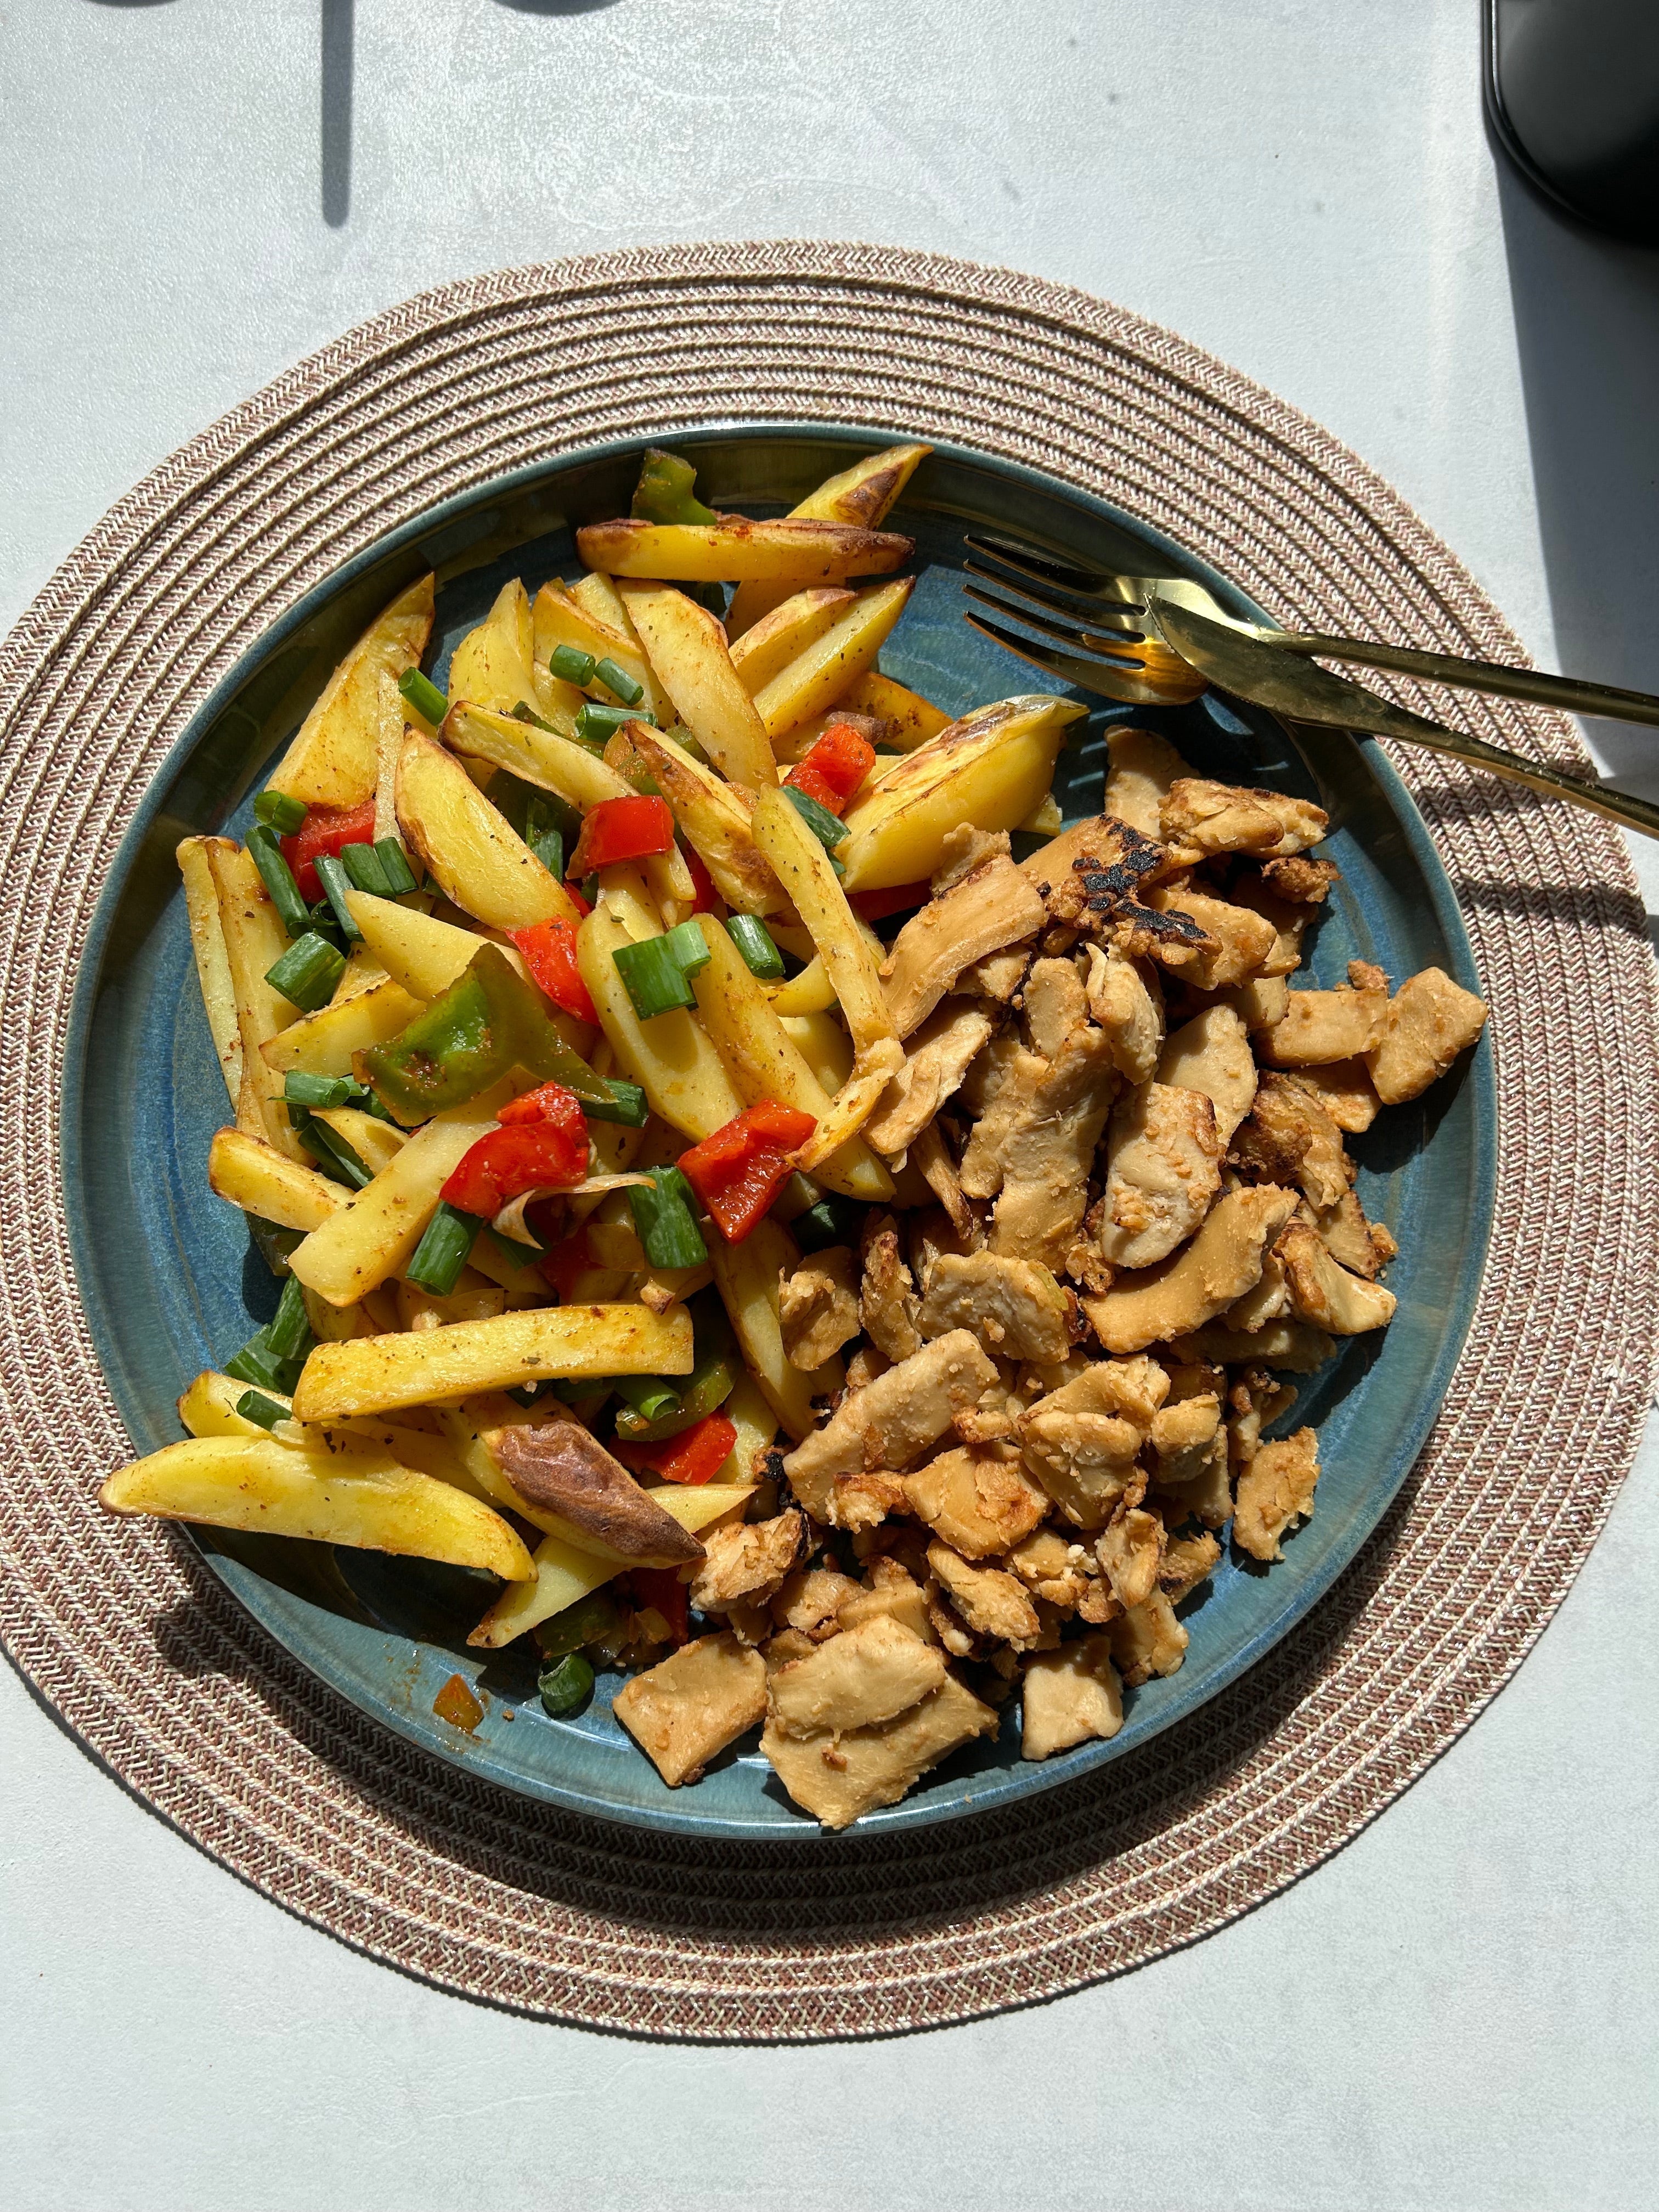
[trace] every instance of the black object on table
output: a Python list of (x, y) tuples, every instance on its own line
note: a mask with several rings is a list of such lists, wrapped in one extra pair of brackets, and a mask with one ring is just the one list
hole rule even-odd
[(1632, 242), (1659, 245), (1659, 0), (1485, 0), (1486, 95), (1493, 127), (1507, 153), (1533, 185), (1582, 221)]

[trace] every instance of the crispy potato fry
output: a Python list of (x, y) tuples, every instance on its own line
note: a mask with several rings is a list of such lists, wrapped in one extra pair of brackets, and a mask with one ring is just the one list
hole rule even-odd
[(731, 647), (732, 663), (751, 698), (770, 682), (803, 651), (823, 636), (854, 602), (854, 594), (843, 586), (815, 586), (795, 593), (746, 631)]
[(262, 1057), (262, 1048), (293, 1019), (295, 1010), (265, 980), (266, 973), (287, 948), (288, 939), (250, 854), (227, 841), (213, 840), (206, 847), (235, 1000), (243, 1058), (237, 1103), (237, 1123), (246, 1134), (259, 1137), (293, 1160), (305, 1158), (286, 1113), (278, 1107), (283, 1084)]
[(621, 595), (657, 675), (679, 715), (715, 767), (731, 781), (754, 789), (776, 783), (776, 769), (761, 718), (732, 662), (722, 626), (715, 617), (679, 592), (657, 585), (624, 583)]
[[(363, 937), (365, 945), (395, 984), (420, 1003), (438, 998), (457, 981), (489, 939), (409, 907), (353, 889), (347, 893), (347, 904)], [(505, 956), (517, 965), (519, 957), (510, 947), (502, 947)]]
[(913, 690), (872, 669), (866, 672), (842, 694), (835, 704), (843, 710), (867, 714), (885, 721), (889, 726), (888, 743), (901, 751), (910, 752), (950, 726), (951, 717)]
[(602, 905), (582, 923), (578, 938), (578, 963), (622, 1073), (643, 1087), (653, 1112), (698, 1142), (742, 1111), (741, 1101), (705, 1028), (687, 1012), (677, 1009), (643, 1023), (635, 1011), (612, 956), (617, 949), (635, 940), (623, 921)]
[(762, 793), (752, 817), (755, 842), (772, 866), (805, 924), (832, 981), (856, 1048), (861, 1051), (873, 1042), (894, 1037), (893, 1023), (882, 988), (878, 962), (858, 924), (823, 845), (781, 792)]
[(238, 1129), (228, 1127), (216, 1133), (209, 1154), (209, 1185), (218, 1196), (280, 1226), (309, 1232), (319, 1227), (344, 1201), (348, 1194), (343, 1187)]
[[(544, 667), (560, 645), (590, 654), (598, 661), (608, 658), (647, 691), (646, 702), (660, 728), (672, 726), (676, 719), (672, 706), (659, 682), (614, 590), (610, 592), (621, 623), (611, 622), (583, 600), (593, 596), (555, 580), (543, 586), (532, 607), (535, 656)], [(582, 580), (584, 586), (608, 585), (608, 580), (590, 576)]]
[[(903, 445), (876, 452), (826, 480), (791, 512), (793, 520), (827, 521), (873, 529), (879, 526), (920, 462), (933, 449), (923, 445)], [(793, 579), (740, 582), (727, 611), (727, 633), (735, 640), (800, 586)]]
[(844, 1369), (838, 1355), (811, 1373), (795, 1369), (784, 1352), (779, 1309), (780, 1274), (793, 1273), (800, 1256), (793, 1240), (781, 1225), (769, 1215), (739, 1243), (729, 1245), (716, 1236), (709, 1252), (715, 1282), (756, 1383), (788, 1436), (798, 1443), (817, 1425), (811, 1398), (836, 1392), (844, 1382)]
[(946, 835), (966, 822), (986, 832), (1015, 829), (1047, 794), (1066, 726), (1087, 713), (1084, 703), (1028, 694), (973, 713), (907, 755), (868, 783), (848, 813), (848, 840), (840, 849), (847, 890), (882, 889), (926, 880), (939, 868)]
[(754, 1378), (745, 1368), (720, 1410), (738, 1431), (731, 1454), (713, 1479), (716, 1484), (745, 1485), (756, 1479), (757, 1462), (760, 1455), (769, 1449), (778, 1432), (778, 1419)]
[[(268, 1432), (258, 1424), (246, 1419), (234, 1409), (250, 1386), (211, 1370), (199, 1373), (176, 1401), (179, 1420), (193, 1437), (264, 1437)], [(290, 1402), (276, 1390), (261, 1392), (285, 1409)]]
[(514, 1388), (556, 1377), (575, 1379), (635, 1374), (667, 1376), (690, 1373), (694, 1360), (692, 1321), (683, 1307), (659, 1317), (640, 1305), (599, 1304), (521, 1311), (409, 1334), (382, 1335), (315, 1346), (307, 1358), (294, 1397), (295, 1418), (320, 1423)]
[(781, 1017), (789, 1018), (827, 1011), (837, 1004), (835, 988), (820, 955), (814, 951), (810, 962), (796, 976), (770, 986), (767, 993), (774, 1011)]
[(385, 1168), (408, 1141), (408, 1132), (358, 1108), (341, 1107), (314, 1109), (313, 1118), (321, 1121), (355, 1151), (373, 1176)]
[(331, 1006), (337, 1006), (386, 981), (386, 971), (362, 945), (356, 945), (347, 957), (345, 968), (329, 1002)]
[(264, 1061), (280, 1076), (292, 1071), (343, 1076), (351, 1074), (353, 1055), (397, 1036), (422, 1010), (421, 1000), (389, 976), (344, 1000), (338, 997), (318, 1012), (293, 1022), (261, 1048)]
[[(270, 1432), (240, 1414), (235, 1409), (248, 1385), (210, 1370), (198, 1376), (177, 1402), (180, 1420), (194, 1437), (241, 1437), (262, 1439), (270, 1435), (289, 1448), (325, 1451), (334, 1449), (361, 1456), (388, 1456), (416, 1472), (448, 1483), (489, 1504), (495, 1502), (477, 1484), (461, 1456), (446, 1437), (396, 1423), (361, 1419), (331, 1433), (289, 1419)], [(278, 1392), (261, 1391), (281, 1407), (289, 1408), (292, 1402)], [(330, 1433), (342, 1441), (331, 1448)]]
[[(710, 953), (709, 963), (692, 979), (700, 1015), (744, 1105), (771, 1098), (822, 1120), (831, 1111), (831, 1091), (773, 1009), (722, 925), (709, 915), (697, 918)], [(815, 1170), (817, 1179), (832, 1189), (870, 1203), (890, 1200), (894, 1190), (890, 1176), (860, 1139), (855, 1139), (842, 1152), (823, 1161)]]
[(587, 570), (567, 587), (571, 600), (608, 629), (617, 630), (631, 640), (636, 653), (643, 653), (612, 578), (599, 570)]
[(832, 1099), (851, 1075), (854, 1057), (854, 1046), (846, 1030), (830, 1012), (823, 1011), (781, 1017), (784, 1033), (801, 1055), (824, 1092)]
[(672, 811), (679, 834), (703, 861), (720, 896), (733, 909), (764, 916), (787, 911), (787, 900), (771, 867), (754, 846), (749, 794), (642, 723), (633, 722), (617, 733), (606, 748), (605, 762), (620, 773), (649, 775)]
[[(382, 666), (376, 675), (376, 743), (374, 842), (389, 836), (396, 838), (401, 849), (404, 844), (396, 816), (396, 769), (408, 721), (405, 717), (414, 712), (407, 708), (391, 671)], [(423, 733), (428, 726), (416, 716), (416, 726)]]
[(471, 1145), (495, 1126), (496, 1110), (512, 1093), (511, 1085), (504, 1081), (463, 1105), (435, 1115), (416, 1132), (382, 1170), (307, 1237), (289, 1257), (289, 1267), (301, 1282), (337, 1307), (353, 1304), (405, 1267), (437, 1206), (441, 1188)]
[[(535, 1580), (509, 1586), (468, 1637), (470, 1645), (497, 1650), (625, 1571), (620, 1564), (580, 1550), (560, 1537), (549, 1534), (533, 1554)], [(652, 1498), (695, 1535), (731, 1515), (740, 1512), (753, 1495), (753, 1485), (723, 1480), (693, 1488), (664, 1487), (650, 1492)]]
[(398, 805), (400, 826), (447, 898), (491, 927), (508, 931), (550, 921), (576, 921), (578, 912), (565, 891), (471, 781), (458, 760), (434, 741), (411, 734), (405, 740), (398, 769)]
[(242, 1064), (242, 1044), (235, 996), (208, 847), (216, 842), (234, 850), (233, 841), (191, 837), (182, 840), (174, 850), (183, 879), (193, 954), (209, 1027), (234, 1110), (239, 1100)]
[(344, 807), (357, 806), (375, 793), (381, 721), (380, 678), (383, 672), (393, 683), (407, 668), (417, 665), (431, 632), (435, 582), (430, 573), (413, 583), (387, 607), (337, 668), (267, 783), (269, 787), (311, 804)]
[(511, 1582), (528, 1581), (535, 1571), (521, 1540), (497, 1514), (463, 1492), (380, 1455), (296, 1449), (270, 1437), (218, 1436), (196, 1438), (165, 1448), (112, 1474), (100, 1490), (100, 1503), (111, 1513), (149, 1515), (424, 1558), (485, 1569)]
[(555, 679), (535, 659), (532, 611), (523, 584), (516, 580), (503, 586), (484, 622), (471, 631), (453, 650), (448, 671), (448, 697), (507, 715), (520, 702), (540, 714), (567, 735), (573, 732), (583, 696), (575, 687)]
[(576, 534), (580, 557), (614, 578), (718, 582), (789, 579), (792, 592), (811, 584), (892, 572), (912, 555), (915, 542), (907, 538), (836, 523), (799, 520), (758, 521), (735, 517), (713, 525), (665, 525), (622, 519), (582, 527)]
[(872, 668), (880, 648), (904, 611), (915, 586), (913, 577), (861, 590), (832, 623), (755, 693), (755, 704), (770, 742), (826, 711), (842, 696), (848, 685)]

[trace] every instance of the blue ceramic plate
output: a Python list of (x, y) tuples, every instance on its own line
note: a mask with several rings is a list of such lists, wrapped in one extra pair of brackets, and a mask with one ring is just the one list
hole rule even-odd
[[(205, 1156), (227, 1105), (197, 988), (173, 848), (182, 834), (246, 830), (252, 794), (339, 657), (385, 602), (425, 568), (439, 575), (435, 673), (506, 580), (574, 574), (574, 526), (628, 510), (639, 447), (605, 447), (507, 477), (429, 514), (349, 562), (272, 629), (206, 704), (160, 775), (115, 860), (91, 933), (74, 1013), (65, 1080), (64, 1175), (79, 1284), (104, 1369), (137, 1453), (177, 1440), (176, 1395), (196, 1371), (222, 1363), (274, 1308), (275, 1287), (236, 1211), (209, 1194)], [(1316, 1512), (1271, 1573), (1230, 1558), (1183, 1610), (1192, 1641), (1182, 1671), (1131, 1692), (1119, 1736), (1036, 1765), (1022, 1763), (1012, 1706), (997, 1741), (962, 1752), (901, 1804), (868, 1816), (863, 1826), (917, 1826), (1008, 1802), (1116, 1758), (1197, 1709), (1294, 1628), (1357, 1553), (1412, 1465), (1431, 1424), (1469, 1322), (1493, 1206), (1495, 1109), (1489, 1045), (1448, 1080), (1352, 1142), (1366, 1211), (1389, 1224), (1402, 1248), (1389, 1279), (1401, 1306), (1386, 1335), (1354, 1341), (1303, 1389), (1292, 1419), (1318, 1425), (1323, 1468)], [(819, 1832), (787, 1799), (750, 1740), (690, 1790), (671, 1793), (611, 1717), (611, 1680), (577, 1719), (554, 1723), (539, 1711), (529, 1655), (509, 1650), (482, 1666), (464, 1639), (490, 1595), (486, 1577), (372, 1553), (193, 1531), (216, 1574), (294, 1657), (391, 1730), (495, 1783), (596, 1815), (690, 1833), (777, 1838)], [(1209, 701), (1133, 718), (1163, 731), (1205, 775), (1293, 789), (1328, 808), (1342, 882), (1316, 936), (1312, 977), (1335, 983), (1354, 957), (1376, 961), (1396, 979), (1432, 962), (1477, 984), (1455, 899), (1417, 811), (1387, 762), (1373, 747), (1331, 733), (1295, 750), (1269, 717)], [(985, 528), (1027, 536), (1086, 564), (1200, 577), (1243, 613), (1255, 611), (1223, 580), (1127, 514), (1026, 469), (943, 447), (921, 466), (891, 523), (918, 539), (919, 588), (883, 659), (887, 671), (955, 713), (1042, 684), (1035, 672), (963, 625), (958, 586), (964, 532)], [(721, 507), (780, 513), (878, 439), (855, 431), (744, 426), (677, 438), (699, 461), (701, 494)], [(1108, 709), (1079, 724), (1055, 786), (1069, 819), (1097, 811), (1108, 726), (1128, 714)], [(486, 1719), (470, 1738), (433, 1716), (434, 1694), (458, 1669), (485, 1692)]]

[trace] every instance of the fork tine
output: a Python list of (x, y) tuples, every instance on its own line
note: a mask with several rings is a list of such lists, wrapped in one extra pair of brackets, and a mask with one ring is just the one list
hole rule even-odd
[[(963, 564), (963, 573), (998, 586), (1002, 590), (1053, 612), (1087, 620), (1092, 623), (1119, 627), (1126, 636), (1133, 640), (1146, 635), (1139, 624), (1144, 610), (1137, 604), (1090, 601), (1085, 610), (1060, 606), (1052, 592), (1041, 592), (1026, 584), (1019, 583), (970, 557)], [(1005, 605), (1005, 611), (1024, 617), (1024, 610)]]
[(1029, 580), (1054, 585), (1078, 594), (1093, 595), (1109, 580), (1097, 572), (1084, 569), (1019, 542), (983, 533), (969, 533), (963, 540), (969, 550), (998, 562)]
[(1128, 637), (1097, 636), (1087, 629), (1054, 622), (1023, 606), (1012, 605), (996, 595), (966, 583), (963, 587), (963, 596), (1000, 614), (1008, 616), (1061, 645), (1086, 653), (1097, 653), (1134, 669), (1146, 665), (1144, 656), (1137, 655), (1133, 648), (1144, 635), (1137, 631)]
[(1019, 637), (969, 612), (963, 618), (969, 626), (1047, 673), (1074, 687), (1111, 700), (1134, 704), (1144, 703), (1141, 686), (1134, 673), (1121, 665), (1085, 660), (1077, 656), (1036, 648), (1030, 640)]

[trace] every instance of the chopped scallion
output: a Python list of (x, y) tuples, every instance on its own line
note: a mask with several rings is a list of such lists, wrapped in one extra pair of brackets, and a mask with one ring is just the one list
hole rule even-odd
[(589, 702), (581, 708), (575, 719), (575, 736), (587, 744), (603, 744), (628, 722), (636, 720), (655, 726), (653, 716), (626, 707), (609, 707)]
[(398, 680), (398, 688), (404, 701), (418, 714), (434, 727), (441, 724), (447, 712), (447, 702), (444, 694), (416, 668), (411, 667), (403, 672)]
[(373, 896), (386, 897), (391, 895), (376, 847), (368, 842), (353, 842), (342, 847), (338, 858), (353, 887)]
[(237, 1401), (235, 1410), (238, 1415), (269, 1431), (279, 1422), (292, 1418), (289, 1409), (255, 1389), (248, 1389)]
[(291, 1274), (285, 1280), (275, 1316), (264, 1330), (267, 1346), (273, 1357), (283, 1361), (303, 1358), (315, 1340), (308, 1322), (301, 1284)]
[(637, 1413), (648, 1422), (678, 1405), (679, 1394), (675, 1389), (659, 1378), (633, 1376), (617, 1377), (615, 1383), (616, 1393)]
[(441, 1201), (405, 1271), (405, 1279), (436, 1297), (446, 1297), (453, 1291), (483, 1224), (481, 1219)]
[(740, 914), (729, 916), (725, 927), (751, 973), (760, 979), (780, 979), (785, 975), (782, 956), (764, 923), (755, 916)]
[(696, 920), (690, 918), (667, 933), (663, 941), (683, 973), (689, 980), (708, 964), (711, 956), (706, 938)]
[(594, 656), (568, 645), (560, 645), (555, 648), (549, 659), (549, 672), (557, 679), (584, 688), (592, 681), (597, 668)]
[(519, 700), (512, 710), (512, 718), (551, 733), (557, 734), (555, 726), (537, 712), (525, 700)]
[(291, 939), (303, 936), (310, 927), (310, 912), (283, 855), (274, 831), (264, 823), (257, 823), (248, 832), (246, 845), (284, 928)]
[(585, 1118), (613, 1122), (634, 1128), (643, 1128), (648, 1115), (648, 1104), (642, 1087), (623, 1079), (606, 1078), (603, 1079), (612, 1097), (606, 1103), (583, 1099), (582, 1109)]
[(570, 1652), (550, 1665), (538, 1675), (538, 1687), (544, 1708), (550, 1717), (562, 1717), (577, 1711), (591, 1694), (594, 1685), (593, 1668), (580, 1652)]
[(402, 845), (396, 836), (389, 836), (376, 842), (374, 848), (387, 886), (387, 896), (397, 897), (415, 890), (418, 883)]
[(362, 933), (350, 912), (347, 895), (355, 884), (338, 856), (320, 854), (315, 858), (313, 864), (343, 935), (349, 941), (362, 941)]
[(637, 707), (645, 696), (644, 687), (607, 656), (592, 667), (592, 676), (629, 707)]
[(838, 1194), (829, 1194), (796, 1217), (788, 1226), (803, 1254), (851, 1242), (859, 1220), (859, 1208)]
[(847, 839), (849, 833), (845, 823), (830, 810), (797, 787), (787, 783), (781, 787), (783, 793), (827, 850), (831, 852)]
[(284, 998), (304, 1012), (315, 1012), (329, 1002), (345, 968), (343, 953), (314, 932), (309, 932), (295, 941), (267, 973), (264, 980)]
[(257, 1332), (224, 1366), (222, 1372), (231, 1379), (289, 1395), (297, 1379), (300, 1362), (278, 1360), (269, 1350), (264, 1329)]
[(295, 1119), (295, 1133), (301, 1144), (334, 1180), (345, 1182), (354, 1189), (362, 1189), (373, 1179), (372, 1172), (353, 1147), (326, 1124), (312, 1118), (309, 1113), (302, 1113)]
[(650, 1185), (629, 1187), (629, 1197), (637, 1231), (650, 1264), (656, 1268), (673, 1269), (699, 1267), (708, 1259), (708, 1249), (692, 1210), (690, 1187), (678, 1167), (665, 1166), (653, 1170)]
[(268, 788), (257, 795), (254, 803), (254, 813), (258, 822), (271, 829), (280, 836), (295, 835), (303, 826), (308, 810), (307, 804), (286, 793)]
[(695, 1006), (695, 996), (665, 938), (654, 938), (615, 949), (612, 957), (636, 1013), (644, 1021), (673, 1010)]
[(289, 1071), (284, 1079), (284, 1101), (289, 1104), (311, 1109), (340, 1107), (353, 1103), (362, 1096), (363, 1087), (349, 1077), (327, 1075), (302, 1071)]

